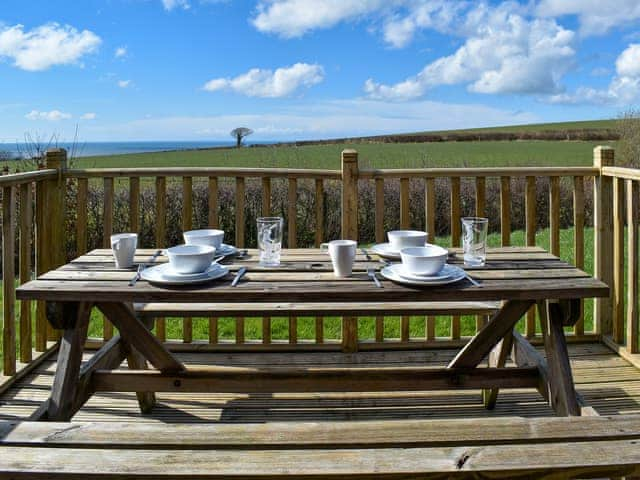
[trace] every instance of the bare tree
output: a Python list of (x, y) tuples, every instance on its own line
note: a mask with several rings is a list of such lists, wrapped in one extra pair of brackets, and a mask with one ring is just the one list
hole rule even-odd
[(620, 137), (616, 154), (620, 157), (620, 162), (615, 162), (621, 165), (638, 168), (640, 166), (640, 109), (630, 109), (619, 116), (616, 127)]
[(234, 129), (229, 133), (232, 137), (236, 138), (236, 147), (239, 148), (241, 147), (242, 141), (245, 137), (252, 134), (253, 132), (254, 131), (249, 128), (245, 127), (239, 127)]

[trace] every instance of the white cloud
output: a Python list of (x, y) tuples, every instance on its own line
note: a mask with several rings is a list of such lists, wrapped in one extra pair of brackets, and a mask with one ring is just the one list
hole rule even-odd
[(572, 65), (575, 52), (573, 48), (574, 33), (558, 25), (554, 20), (525, 18), (521, 5), (504, 3), (495, 8), (481, 4), (470, 10), (455, 22), (460, 30), (468, 34), (465, 43), (452, 54), (438, 59), (429, 64), (418, 74), (393, 85), (380, 84), (369, 78), (363, 87), (369, 97), (402, 100), (423, 96), (430, 88), (441, 85), (466, 84), (470, 91), (481, 93), (549, 94), (561, 90), (560, 80)]
[(87, 30), (79, 31), (68, 25), (62, 26), (56, 23), (50, 23), (35, 28), (30, 31), (25, 31), (23, 25), (19, 24), (9, 27), (0, 27), (0, 58), (4, 57), (12, 59), (16, 67), (30, 71), (41, 71), (57, 65), (77, 64), (83, 56), (96, 51), (102, 40), (94, 33)]
[(165, 9), (165, 10), (170, 11), (176, 8), (180, 8), (186, 10), (190, 9), (190, 4), (188, 0), (162, 0), (162, 3)]
[(220, 78), (212, 79), (203, 86), (204, 90), (209, 91), (228, 90), (248, 96), (253, 97), (276, 98), (289, 96), (302, 87), (310, 87), (323, 81), (324, 73), (322, 66), (315, 64), (297, 63), (291, 66), (279, 68), (275, 70), (254, 68), (245, 73), (233, 78)]
[(112, 125), (88, 125), (82, 128), (84, 133), (94, 140), (121, 140), (125, 139), (162, 140), (169, 138), (198, 139), (207, 138), (227, 139), (229, 130), (238, 125), (246, 125), (255, 131), (253, 138), (272, 140), (310, 139), (381, 134), (513, 124), (537, 123), (542, 119), (528, 112), (515, 112), (482, 105), (421, 101), (401, 103), (360, 99), (306, 103), (284, 109), (273, 109), (267, 114), (260, 112), (238, 115), (205, 116), (197, 117), (160, 117), (144, 118), (130, 122), (119, 122)]
[(312, 30), (331, 27), (343, 21), (354, 19), (372, 13), (390, 3), (382, 0), (260, 0), (257, 7), (257, 15), (252, 20), (253, 25), (261, 32), (277, 34), (285, 38), (299, 37)]
[(401, 13), (396, 13), (386, 18), (383, 23), (383, 35), (386, 42), (397, 49), (407, 46), (413, 39), (416, 32), (422, 29), (431, 29), (443, 33), (450, 33), (453, 25), (457, 23), (459, 13), (467, 7), (466, 2), (453, 2), (445, 0), (423, 0), (419, 1), (408, 2), (406, 9)]
[(131, 80), (119, 80), (117, 83), (118, 87), (123, 88), (128, 88), (133, 85)]
[(117, 48), (116, 49), (114, 52), (114, 57), (117, 58), (121, 58), (125, 57), (128, 53), (128, 50), (126, 46), (122, 46)]
[(93, 120), (97, 118), (97, 114), (93, 112), (89, 112), (82, 114), (80, 117), (80, 119), (85, 120)]
[(640, 44), (630, 44), (618, 57), (615, 63), (616, 67), (616, 74), (606, 89), (596, 89), (588, 87), (580, 87), (573, 93), (566, 93), (552, 96), (549, 100), (551, 103), (570, 104), (580, 104), (589, 103), (596, 104), (625, 106), (631, 104), (640, 100)]
[(594, 35), (603, 34), (613, 28), (630, 24), (640, 19), (640, 2), (635, 0), (542, 0), (537, 8), (537, 13), (542, 16), (557, 17), (565, 15), (577, 15), (580, 23), (580, 32), (584, 35)]
[(58, 121), (72, 118), (72, 114), (62, 112), (58, 110), (44, 111), (33, 110), (24, 116), (29, 120), (35, 120)]

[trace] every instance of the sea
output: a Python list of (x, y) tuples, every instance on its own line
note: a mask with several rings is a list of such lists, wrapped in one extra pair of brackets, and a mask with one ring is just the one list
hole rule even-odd
[[(69, 154), (76, 158), (98, 156), (139, 153), (184, 150), (203, 149), (219, 147), (233, 147), (236, 142), (210, 141), (124, 141), (120, 142), (79, 142), (75, 144), (63, 142), (50, 145), (50, 147), (61, 148), (65, 148)], [(9, 153), (11, 157), (24, 157), (25, 147), (21, 144), (5, 142), (5, 143), (0, 142), (0, 152)], [(274, 142), (267, 141), (263, 142), (247, 142), (247, 145), (261, 143), (267, 144)]]

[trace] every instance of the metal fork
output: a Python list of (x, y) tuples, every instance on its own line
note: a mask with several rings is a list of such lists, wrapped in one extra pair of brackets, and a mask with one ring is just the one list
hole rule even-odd
[(370, 256), (365, 248), (361, 248), (361, 251), (362, 253), (365, 257), (367, 261), (371, 261), (372, 260), (371, 256)]
[(141, 274), (144, 269), (150, 264), (154, 263), (156, 258), (161, 255), (162, 251), (163, 250), (159, 249), (153, 255), (146, 264), (144, 263), (139, 264), (138, 267), (136, 274), (129, 282), (128, 286), (135, 286), (137, 282), (141, 277)]
[(376, 286), (377, 287), (379, 288), (383, 288), (382, 284), (379, 281), (376, 276), (376, 272), (374, 268), (369, 268), (367, 271), (367, 273), (368, 277), (372, 279)]

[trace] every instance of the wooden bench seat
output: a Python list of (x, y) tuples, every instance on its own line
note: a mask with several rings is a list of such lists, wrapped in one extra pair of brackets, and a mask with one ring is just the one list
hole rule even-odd
[(168, 317), (172, 316), (209, 317), (223, 316), (227, 317), (242, 316), (250, 317), (275, 316), (385, 316), (418, 315), (434, 316), (443, 315), (492, 315), (500, 308), (501, 302), (468, 302), (428, 302), (340, 303), (253, 303), (249, 304), (241, 303), (139, 303), (134, 305), (136, 312), (146, 317)]
[(555, 418), (526, 419), (517, 417), (438, 420), (405, 420), (393, 421), (239, 424), (176, 424), (0, 422), (0, 477), (43, 479), (65, 478), (100, 479), (143, 478), (183, 479), (192, 477), (200, 479), (353, 478), (381, 479), (436, 478), (593, 478), (629, 476), (640, 472), (640, 416), (617, 416), (613, 417)]

